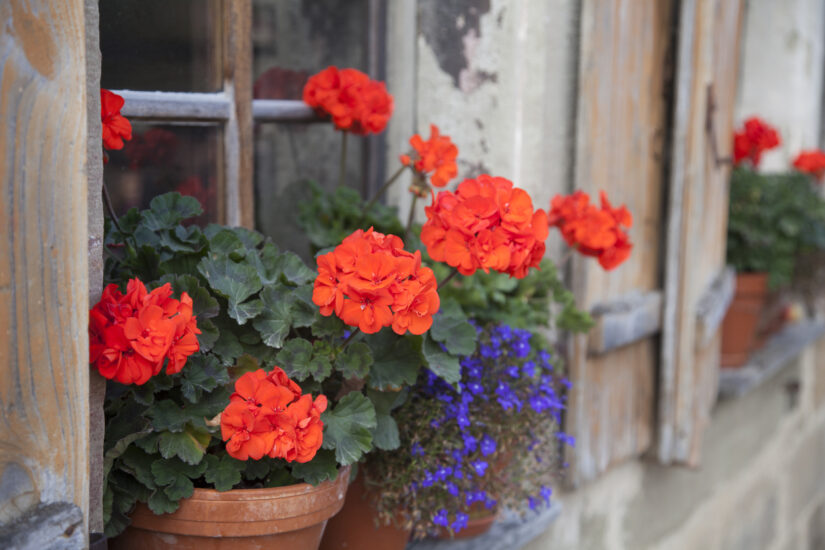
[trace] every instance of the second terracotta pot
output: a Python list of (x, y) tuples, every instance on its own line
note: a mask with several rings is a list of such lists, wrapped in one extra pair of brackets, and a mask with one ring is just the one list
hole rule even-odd
[(746, 363), (755, 344), (755, 340), (762, 313), (766, 302), (768, 290), (768, 273), (742, 273), (737, 275), (735, 295), (722, 324), (722, 341), (721, 366), (730, 368), (741, 367)]
[(329, 520), (319, 550), (404, 550), (410, 537), (411, 530), (399, 528), (395, 525), (381, 526), (376, 526), (377, 513), (370, 497), (370, 491), (366, 489), (362, 475), (359, 475), (349, 488), (344, 505), (340, 513)]
[(109, 547), (114, 550), (159, 550), (163, 549), (192, 550), (258, 549), (277, 550), (317, 550), (328, 519), (339, 511), (342, 507), (349, 477), (349, 467), (340, 471), (337, 480), (322, 483), (315, 487), (305, 483), (269, 489), (245, 489), (220, 492), (210, 489), (195, 489), (192, 497), (182, 500), (177, 511), (171, 514), (156, 515), (143, 504), (139, 504), (131, 515), (132, 523), (124, 533), (109, 542)]

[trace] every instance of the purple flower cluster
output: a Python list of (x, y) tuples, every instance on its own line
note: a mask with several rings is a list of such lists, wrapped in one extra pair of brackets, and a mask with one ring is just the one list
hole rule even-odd
[[(491, 407), (496, 408), (492, 417), (506, 419), (529, 409), (540, 415), (548, 415), (560, 426), (566, 397), (558, 391), (560, 387), (569, 388), (569, 381), (555, 378), (550, 354), (542, 349), (535, 349), (531, 343), (533, 336), (529, 331), (499, 324), (487, 330), (477, 327), (480, 343), (476, 354), (461, 358), (461, 378), (457, 391), (429, 370), (417, 387), (418, 393), (437, 407), (437, 414), (430, 422), (430, 427), (459, 435), (448, 442), (440, 442), (436, 456), (427, 456), (427, 463), (441, 465), (422, 471), (410, 488), (415, 491), (425, 488), (439, 489), (460, 503), (456, 508), (466, 509), (478, 502), (490, 510), (497, 502), (484, 489), (484, 483), (499, 445), (477, 412), (482, 408), (489, 412)], [(432, 517), (432, 524), (458, 531), (466, 527), (468, 516), (459, 510), (452, 519), (447, 508), (438, 508)], [(528, 505), (532, 510), (539, 502), (549, 502), (551, 489), (542, 485), (537, 495), (529, 498)], [(428, 453), (417, 440), (409, 449), (413, 457), (424, 456)], [(557, 440), (573, 445), (572, 437), (559, 432)], [(531, 451), (535, 444), (529, 444), (527, 451)]]

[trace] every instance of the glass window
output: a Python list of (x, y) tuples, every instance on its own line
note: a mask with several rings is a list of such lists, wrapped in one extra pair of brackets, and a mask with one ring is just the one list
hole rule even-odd
[(222, 88), (221, 52), (222, 0), (105, 0), (100, 3), (100, 44), (102, 55), (102, 69), (101, 84), (103, 88), (119, 89), (194, 92), (215, 92)]
[(197, 198), (204, 209), (204, 215), (194, 221), (200, 224), (220, 221), (222, 217), (221, 207), (223, 163), (223, 134), (220, 125), (197, 123), (158, 123), (133, 121), (133, 137), (121, 151), (108, 151), (109, 158), (104, 170), (104, 176), (116, 213), (120, 216), (133, 207), (146, 208), (153, 197), (172, 190)]

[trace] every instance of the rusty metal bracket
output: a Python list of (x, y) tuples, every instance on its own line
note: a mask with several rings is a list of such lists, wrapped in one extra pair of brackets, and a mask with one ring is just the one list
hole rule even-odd
[(706, 107), (705, 130), (710, 147), (713, 160), (717, 169), (724, 166), (733, 164), (731, 156), (721, 157), (718, 151), (717, 140), (714, 122), (714, 115), (717, 108), (714, 91), (713, 83), (708, 83), (706, 90)]

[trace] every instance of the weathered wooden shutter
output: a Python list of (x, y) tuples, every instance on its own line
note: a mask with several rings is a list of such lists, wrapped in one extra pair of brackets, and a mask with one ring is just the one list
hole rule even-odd
[(667, 239), (665, 251), (663, 324), (658, 402), (657, 458), (664, 463), (676, 462), (697, 465), (700, 455), (702, 435), (717, 394), (720, 343), (719, 328), (733, 291), (733, 274), (725, 270), (725, 252), (730, 164), (720, 157), (730, 151), (738, 58), (742, 2), (738, 0), (684, 0), (681, 7), (677, 65), (669, 200), (667, 207)]
[(661, 286), (659, 269), (663, 221), (664, 154), (668, 100), (665, 88), (673, 9), (672, 3), (658, 0), (623, 0), (612, 2), (585, 0), (582, 7), (578, 81), (574, 188), (587, 191), (597, 198), (599, 190), (604, 190), (615, 204), (625, 203), (635, 216), (631, 236), (635, 246), (631, 258), (614, 271), (606, 272), (591, 258), (574, 257), (571, 282), (579, 305), (595, 311), (598, 325), (589, 335), (572, 338), (569, 356), (570, 378), (575, 382), (569, 405), (567, 429), (577, 437), (576, 448), (569, 453), (569, 480), (575, 485), (597, 476), (612, 464), (645, 452), (653, 442), (655, 371), (658, 359), (658, 346), (655, 335), (660, 325)]

